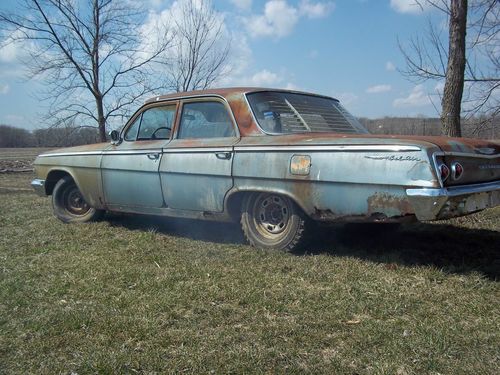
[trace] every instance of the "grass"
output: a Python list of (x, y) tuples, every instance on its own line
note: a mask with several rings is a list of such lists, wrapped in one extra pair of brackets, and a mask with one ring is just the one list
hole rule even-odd
[(492, 209), (468, 217), (435, 224), (408, 225), (393, 233), (364, 232), (358, 227), (341, 227), (323, 230), (303, 253), (293, 254), (256, 250), (244, 244), (237, 225), (121, 215), (108, 215), (105, 221), (81, 225), (64, 225), (52, 216), (49, 200), (25, 191), (32, 177), (30, 173), (0, 174), (0, 283), (0, 373), (17, 374), (160, 373), (272, 373), (407, 374), (495, 374), (500, 366), (499, 287), (500, 209)]

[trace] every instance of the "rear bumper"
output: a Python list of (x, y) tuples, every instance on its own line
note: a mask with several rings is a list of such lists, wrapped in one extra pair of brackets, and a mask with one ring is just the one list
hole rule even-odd
[(458, 216), (462, 216), (488, 208), (500, 205), (500, 181), (464, 186), (456, 186), (445, 188), (433, 188), (407, 189), (406, 192), (408, 199), (415, 210), (415, 214), (419, 220), (434, 220), (445, 219)]
[(34, 179), (31, 183), (31, 185), (35, 191), (37, 195), (42, 196), (46, 196), (45, 185), (45, 180), (39, 179)]

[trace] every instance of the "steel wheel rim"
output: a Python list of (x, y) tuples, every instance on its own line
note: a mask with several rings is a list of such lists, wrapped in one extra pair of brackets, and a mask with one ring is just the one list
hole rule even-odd
[(264, 195), (258, 199), (254, 207), (254, 218), (256, 226), (260, 233), (267, 237), (274, 237), (281, 234), (286, 230), (290, 217), (290, 208), (286, 199), (276, 195)]
[(64, 206), (69, 213), (73, 215), (79, 216), (83, 216), (90, 210), (90, 206), (87, 204), (79, 190), (76, 186), (71, 186), (73, 187), (68, 188), (65, 193), (63, 198), (63, 202)]

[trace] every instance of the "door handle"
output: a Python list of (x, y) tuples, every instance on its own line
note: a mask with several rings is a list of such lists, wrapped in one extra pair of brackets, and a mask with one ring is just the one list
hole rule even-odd
[(151, 160), (155, 160), (159, 159), (160, 154), (158, 153), (150, 153), (152, 154), (147, 154), (147, 157)]
[(216, 152), (215, 154), (218, 159), (220, 159), (227, 160), (231, 158), (231, 152)]

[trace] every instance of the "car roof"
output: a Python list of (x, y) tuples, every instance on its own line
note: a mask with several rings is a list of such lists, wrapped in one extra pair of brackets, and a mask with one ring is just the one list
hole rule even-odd
[(302, 94), (328, 98), (336, 100), (336, 99), (323, 95), (307, 92), (292, 90), (271, 88), (257, 87), (230, 87), (226, 88), (218, 88), (171, 93), (169, 94), (156, 96), (147, 100), (146, 103), (169, 100), (180, 98), (203, 96), (208, 96), (212, 95), (217, 96), (221, 96), (226, 99), (233, 95), (240, 95), (248, 93), (269, 91), (276, 92), (284, 92)]

